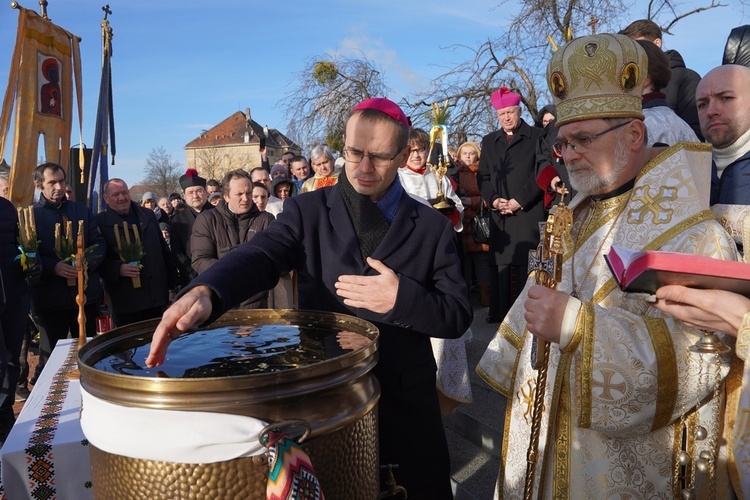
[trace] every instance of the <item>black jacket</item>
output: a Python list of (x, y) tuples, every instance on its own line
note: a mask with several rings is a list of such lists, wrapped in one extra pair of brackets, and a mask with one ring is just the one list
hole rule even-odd
[(123, 263), (116, 251), (115, 224), (117, 224), (122, 239), (122, 225), (125, 219), (109, 208), (95, 216), (107, 244), (107, 253), (100, 270), (110, 302), (110, 306), (115, 313), (128, 314), (169, 304), (168, 290), (177, 286), (178, 282), (177, 264), (163, 237), (154, 213), (150, 210), (144, 208), (131, 201), (131, 211), (135, 211), (138, 221), (138, 228), (145, 256), (140, 261), (142, 267), (140, 276), (141, 286), (134, 289), (132, 279), (120, 276), (120, 268)]
[(363, 262), (357, 237), (338, 184), (285, 200), (285, 207), (276, 222), (202, 273), (191, 285), (206, 284), (217, 294), (212, 319), (254, 293), (273, 288), (281, 274), (297, 269), (300, 308), (349, 314), (374, 322), (380, 331), (378, 363), (374, 370), (382, 389), (378, 407), (380, 430), (380, 463), (399, 463), (402, 467), (395, 472), (399, 483), (406, 485), (411, 499), (438, 499), (437, 484), (449, 488), (449, 457), (435, 389), (436, 364), (429, 337), (456, 338), (471, 325), (472, 312), (456, 249), (453, 227), (443, 215), (403, 193), (390, 228), (372, 256), (399, 275), (398, 295), (393, 310), (382, 314), (345, 305), (336, 292), (335, 283), (341, 275), (375, 275), (375, 271)]
[[(18, 218), (16, 210), (11, 202), (4, 198), (0, 198), (0, 274), (2, 277), (2, 283), (6, 293), (16, 293), (16, 290), (26, 293), (25, 289), (24, 276), (20, 262), (17, 258), (20, 254), (17, 241), (18, 231)], [(0, 296), (4, 304), (4, 297)]]
[[(191, 236), (192, 267), (196, 273), (201, 274), (209, 268), (222, 257), (233, 251), (240, 245), (252, 239), (259, 232), (267, 228), (274, 218), (270, 213), (260, 212), (254, 204), (249, 212), (239, 215), (232, 213), (223, 199), (213, 210), (205, 211), (198, 215), (194, 224)], [(268, 308), (267, 293), (266, 291), (254, 295), (241, 304), (239, 308)]]
[(664, 91), (668, 106), (674, 110), (695, 132), (699, 139), (703, 141), (704, 139), (701, 133), (695, 98), (697, 86), (701, 78), (699, 74), (691, 69), (687, 68), (681, 55), (675, 50), (669, 50), (665, 52), (670, 61), (671, 75), (669, 83)]
[(528, 125), (521, 119), (521, 124), (509, 144), (502, 129), (485, 136), (482, 141), (482, 151), (477, 178), (483, 198), (490, 207), (496, 198), (514, 199), (523, 207), (513, 215), (501, 215), (493, 209), (491, 219), (490, 250), (494, 255), (496, 265), (515, 265), (526, 266), (528, 262), (528, 250), (536, 247), (539, 241), (538, 222), (545, 219), (542, 201), (543, 192), (536, 183), (536, 148), (542, 130)]
[(77, 239), (78, 229), (78, 221), (84, 221), (84, 248), (93, 247), (87, 257), (88, 267), (88, 280), (85, 293), (87, 305), (102, 303), (102, 290), (98, 270), (107, 251), (106, 242), (100, 231), (94, 215), (86, 206), (65, 200), (57, 206), (42, 197), (34, 205), (34, 214), (39, 242), (37, 261), (42, 263), (42, 275), (38, 283), (31, 287), (32, 307), (35, 313), (45, 313), (61, 310), (78, 309), (75, 298), (77, 293), (77, 286), (68, 286), (67, 280), (58, 276), (54, 272), (55, 265), (62, 260), (55, 254), (55, 224), (60, 222), (63, 235), (65, 232), (65, 221), (72, 221), (72, 238)]
[[(172, 251), (178, 263), (178, 267), (180, 274), (180, 284), (185, 285), (191, 280), (197, 276), (191, 265), (192, 256), (190, 244), (193, 223), (199, 214), (190, 207), (187, 207), (171, 217), (170, 226), (170, 243)], [(209, 210), (213, 210), (214, 206), (206, 202), (202, 209), (201, 213)]]
[(722, 64), (736, 64), (750, 67), (750, 25), (744, 25), (732, 29), (726, 43), (723, 57)]

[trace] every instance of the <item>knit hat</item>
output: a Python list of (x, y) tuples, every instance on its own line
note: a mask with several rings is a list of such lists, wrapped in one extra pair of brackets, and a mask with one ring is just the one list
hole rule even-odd
[(208, 202), (213, 202), (211, 201), (217, 198), (221, 198), (222, 196), (223, 195), (219, 192), (213, 192), (215, 193), (211, 193), (208, 197)]
[(179, 182), (183, 190), (195, 186), (200, 186), (204, 188), (206, 187), (206, 179), (200, 177), (196, 169), (188, 169), (184, 175), (180, 177)]
[(147, 200), (152, 200), (155, 204), (158, 201), (154, 193), (149, 191), (144, 193), (141, 199), (141, 203), (145, 202)]
[(160, 223), (159, 224), (160, 230), (170, 230), (170, 227), (168, 223), (162, 222)]
[(547, 67), (547, 82), (557, 108), (557, 126), (576, 121), (603, 118), (635, 118), (643, 120), (642, 105), (642, 91), (648, 68), (648, 57), (640, 45), (626, 36), (617, 34), (597, 34), (577, 38), (555, 52)]
[(499, 110), (508, 107), (519, 105), (521, 98), (520, 94), (513, 92), (507, 87), (502, 87), (491, 94), (491, 103), (494, 109)]
[(177, 193), (171, 193), (168, 198), (168, 201), (178, 200), (182, 200), (182, 197)]
[(374, 109), (383, 112), (395, 120), (401, 123), (407, 128), (411, 126), (411, 121), (396, 103), (385, 98), (370, 98), (365, 100), (364, 100), (352, 108), (352, 111), (368, 109)]
[(283, 176), (288, 177), (288, 170), (286, 165), (279, 163), (278, 163), (274, 165), (273, 166), (270, 171), (270, 176), (273, 180), (274, 176), (275, 171), (276, 172), (283, 171), (285, 175)]

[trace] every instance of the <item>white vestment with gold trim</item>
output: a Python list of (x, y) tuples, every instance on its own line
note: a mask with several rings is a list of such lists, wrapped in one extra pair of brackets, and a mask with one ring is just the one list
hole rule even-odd
[[(692, 354), (688, 348), (700, 340), (702, 333), (649, 306), (644, 300), (627, 298), (615, 284), (604, 258), (612, 244), (639, 250), (657, 250), (688, 253), (737, 260), (736, 245), (708, 209), (711, 146), (683, 142), (658, 154), (641, 170), (631, 191), (598, 202), (581, 195), (572, 200), (574, 248), (566, 251), (558, 290), (569, 293), (576, 288), (581, 301), (572, 338), (562, 350), (558, 344), (551, 344), (533, 498), (679, 498), (684, 473), (690, 481), (692, 469), (678, 467), (675, 460), (683, 448), (680, 422), (684, 414), (688, 430), (699, 424), (708, 430), (710, 438), (699, 441), (689, 434), (686, 449), (695, 460), (721, 431), (721, 419), (711, 414), (715, 380), (723, 380), (729, 369), (728, 357)], [(537, 372), (531, 366), (532, 335), (526, 331), (524, 304), (532, 276), (476, 368), (485, 380), (508, 398), (500, 476), (495, 495), (500, 498), (523, 498)], [(731, 497), (723, 447), (716, 467), (715, 498)], [(695, 472), (696, 498), (709, 498), (711, 492), (707, 474)]]

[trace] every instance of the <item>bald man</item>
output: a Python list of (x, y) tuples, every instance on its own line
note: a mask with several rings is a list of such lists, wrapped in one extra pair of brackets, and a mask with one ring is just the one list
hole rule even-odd
[(723, 65), (709, 71), (699, 83), (696, 90), (696, 100), (701, 130), (706, 140), (713, 145), (713, 162), (711, 204), (750, 205), (750, 68), (738, 65)]

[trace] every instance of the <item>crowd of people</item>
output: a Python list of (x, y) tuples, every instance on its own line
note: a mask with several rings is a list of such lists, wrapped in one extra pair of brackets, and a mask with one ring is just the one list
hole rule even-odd
[[(65, 170), (52, 162), (39, 165), (33, 175), (40, 196), (34, 207), (39, 245), (31, 265), (20, 266), (15, 207), (0, 198), (0, 267), (3, 283), (0, 439), (13, 427), (12, 401), (37, 377), (58, 340), (78, 335), (75, 269), (56, 244), (56, 228), (70, 224), (73, 239), (82, 230), (87, 250), (86, 335), (95, 335), (95, 317), (110, 313), (115, 327), (161, 317), (146, 365), (161, 365), (171, 341), (193, 325), (209, 322), (231, 308), (301, 308), (351, 314), (375, 323), (380, 330), (379, 360), (375, 372), (382, 390), (378, 411), (381, 464), (398, 464), (396, 479), (413, 498), (450, 498), (450, 458), (440, 415), (472, 400), (465, 346), (473, 316), (470, 293), (486, 308), (485, 322), (500, 324), (476, 370), (487, 383), (509, 399), (497, 497), (653, 497), (718, 498), (750, 494), (748, 426), (740, 425), (750, 404), (746, 369), (741, 391), (725, 391), (723, 383), (738, 369), (735, 354), (699, 353), (693, 347), (708, 329), (728, 334), (721, 337), (744, 361), (750, 322), (750, 299), (727, 292), (665, 286), (649, 301), (633, 299), (616, 286), (604, 258), (611, 246), (697, 254), (737, 261), (750, 237), (750, 190), (745, 188), (750, 159), (750, 68), (733, 63), (717, 67), (700, 78), (675, 50), (662, 51), (662, 31), (650, 20), (637, 20), (617, 34), (590, 35), (575, 39), (552, 54), (546, 77), (552, 99), (529, 124), (523, 119), (522, 94), (505, 86), (490, 95), (500, 127), (477, 142), (459, 143), (444, 159), (426, 131), (414, 127), (396, 103), (384, 98), (370, 98), (355, 106), (347, 118), (342, 152), (338, 156), (326, 145), (315, 146), (306, 157), (289, 151), (272, 167), (262, 151), (262, 167), (228, 171), (222, 179), (206, 179), (192, 168), (179, 178), (182, 193), (146, 193), (136, 202), (123, 179), (109, 179), (101, 194), (107, 208), (98, 215), (69, 199)], [(537, 285), (529, 270), (529, 252), (539, 245), (540, 228), (558, 199), (567, 202), (572, 213), (569, 239), (554, 288)], [(40, 365), (29, 381), (22, 372), (31, 316), (40, 336)], [(126, 259), (122, 241), (139, 241), (140, 258)], [(489, 213), (489, 234), (483, 236), (475, 227), (481, 215)], [(7, 197), (7, 175), (0, 174), (0, 197)], [(544, 379), (535, 360), (544, 344)]]

